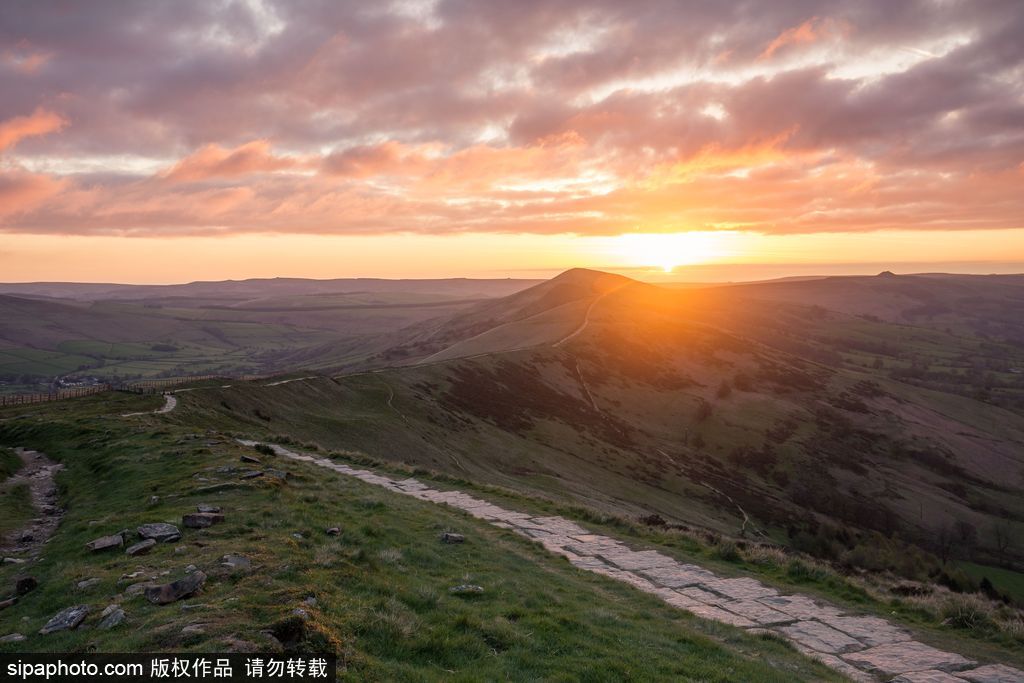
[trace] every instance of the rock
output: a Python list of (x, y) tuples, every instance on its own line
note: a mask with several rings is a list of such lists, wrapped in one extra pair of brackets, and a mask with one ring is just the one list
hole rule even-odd
[(273, 469), (266, 469), (264, 473), (267, 476), (277, 479), (281, 481), (285, 481), (291, 477), (290, 473), (281, 470)]
[(450, 587), (450, 592), (454, 594), (479, 594), (484, 592), (483, 587), (477, 585), (465, 584)]
[(116, 605), (111, 605), (106, 608), (102, 614), (102, 618), (98, 625), (99, 629), (109, 629), (119, 625), (125, 621), (126, 615), (122, 608)]
[(158, 542), (171, 542), (179, 540), (181, 536), (179, 529), (174, 525), (166, 523), (150, 523), (139, 526), (137, 529), (138, 535), (144, 539), (152, 539)]
[(779, 629), (788, 638), (805, 647), (815, 651), (831, 654), (841, 654), (864, 649), (864, 644), (844, 633), (816, 621), (802, 621)]
[(19, 558), (7, 557), (3, 557), (3, 564), (22, 564), (26, 563), (26, 560)]
[(208, 512), (198, 512), (183, 515), (182, 520), (183, 525), (188, 528), (206, 528), (218, 523), (223, 522), (225, 518), (223, 514)]
[(168, 584), (152, 586), (145, 590), (145, 596), (151, 603), (161, 605), (168, 604), (192, 596), (204, 585), (207, 575), (201, 571), (197, 571), (182, 579)]
[(292, 533), (291, 536), (297, 540), (304, 540), (305, 537), (300, 533), (296, 532)]
[(93, 552), (98, 552), (114, 548), (118, 548), (124, 546), (124, 537), (120, 533), (112, 535), (100, 537), (86, 544), (86, 547)]
[(17, 578), (16, 583), (16, 594), (20, 596), (28, 593), (35, 589), (38, 585), (37, 580), (31, 576), (26, 575)]
[(154, 495), (150, 497), (149, 502), (150, 506), (155, 505), (159, 503), (159, 496)]
[(133, 597), (145, 593), (149, 588), (156, 587), (159, 585), (152, 582), (142, 582), (130, 585), (125, 589), (124, 593), (126, 597)]
[(26, 638), (23, 634), (19, 633), (11, 633), (0, 638), (0, 643), (11, 643), (22, 642), (26, 640)]
[(200, 635), (205, 634), (205, 624), (196, 623), (187, 625), (181, 630), (181, 635)]
[(877, 646), (870, 649), (842, 656), (845, 660), (876, 675), (893, 675), (906, 672), (932, 669), (948, 672), (957, 671), (968, 668), (975, 663), (958, 654), (945, 652), (915, 641), (910, 641)]
[(222, 513), (222, 507), (209, 504), (198, 504), (197, 507), (197, 511), (201, 513)]
[(463, 543), (465, 539), (464, 535), (456, 533), (450, 532), (444, 532), (441, 536), (442, 542), (450, 544), (456, 544)]
[(310, 596), (304, 599), (303, 603), (309, 606), (316, 606), (318, 602), (316, 596)]
[(239, 458), (241, 462), (256, 464), (262, 464), (259, 458), (249, 455), (243, 455)]
[(101, 583), (101, 579), (97, 578), (90, 578), (85, 580), (79, 581), (76, 585), (79, 590), (87, 590), (92, 588)]
[(342, 533), (340, 527), (330, 527), (325, 530), (325, 534), (332, 536), (338, 536)]
[(301, 608), (297, 608), (292, 611), (292, 615), (299, 617), (300, 619), (307, 620), (309, 617), (309, 613), (305, 610)]
[(132, 556), (140, 555), (148, 553), (157, 543), (156, 539), (149, 538), (132, 545), (126, 549), (125, 554)]
[(33, 541), (34, 537), (31, 531), (25, 531), (18, 538), (19, 542), (24, 543), (28, 543)]
[(186, 574), (190, 574), (196, 571), (197, 570), (197, 566), (193, 564), (189, 564), (184, 570)]
[(1, 601), (0, 602), (0, 610), (8, 608), (16, 604), (18, 600), (17, 596)]
[(967, 671), (962, 672), (957, 674), (958, 678), (964, 679), (973, 683), (1018, 683), (1024, 680), (1024, 671), (1004, 665), (986, 665)]
[(265, 474), (261, 471), (252, 471), (241, 475), (240, 479), (250, 479), (263, 476)]
[(58, 631), (75, 629), (82, 623), (89, 611), (88, 607), (84, 605), (78, 605), (63, 609), (52, 617), (38, 633), (44, 635)]
[(229, 555), (223, 555), (221, 565), (234, 570), (247, 570), (251, 569), (251, 561), (244, 556), (227, 554)]

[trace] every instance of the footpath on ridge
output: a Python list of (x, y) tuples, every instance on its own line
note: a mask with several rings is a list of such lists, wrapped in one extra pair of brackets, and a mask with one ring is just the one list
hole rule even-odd
[[(1024, 683), (1024, 671), (997, 664), (982, 665), (956, 653), (944, 651), (914, 640), (907, 631), (879, 617), (853, 614), (847, 610), (800, 594), (785, 594), (752, 578), (725, 578), (699, 566), (687, 564), (653, 550), (634, 550), (616, 539), (592, 532), (560, 516), (538, 517), (506, 509), (461, 492), (434, 490), (415, 479), (396, 480), (368, 470), (355, 468), (322, 457), (296, 452), (276, 444), (265, 444), (278, 455), (318, 466), (415, 498), (458, 508), (495, 526), (513, 531), (540, 542), (548, 551), (567, 558), (575, 567), (622, 581), (693, 614), (754, 632), (771, 631), (787, 639), (801, 652), (820, 661), (856, 681), (890, 681), (898, 683)], [(258, 441), (238, 440), (246, 446), (257, 446)]]

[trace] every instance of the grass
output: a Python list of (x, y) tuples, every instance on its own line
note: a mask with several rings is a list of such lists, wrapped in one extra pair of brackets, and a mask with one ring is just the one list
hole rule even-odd
[(23, 465), (22, 460), (13, 449), (9, 448), (0, 447), (0, 485), (18, 471)]
[[(228, 468), (240, 468), (241, 445), (197, 425), (157, 417), (117, 418), (120, 413), (145, 408), (146, 398), (115, 394), (0, 411), (0, 444), (36, 447), (67, 466), (57, 478), (68, 513), (33, 573), (41, 586), (0, 615), (0, 633), (22, 632), (29, 640), (12, 647), (22, 651), (223, 651), (232, 647), (268, 651), (278, 647), (263, 632), (274, 632), (295, 650), (338, 650), (349, 680), (640, 680), (763, 681), (840, 680), (839, 676), (774, 640), (760, 638), (690, 616), (622, 584), (578, 570), (521, 537), (472, 519), (460, 512), (394, 494), (351, 478), (329, 475), (292, 461), (264, 462), (293, 472), (287, 485), (261, 480), (242, 484)], [(148, 555), (132, 559), (117, 551), (90, 555), (83, 545), (92, 538), (150, 521), (176, 522), (200, 501), (223, 506), (227, 522), (201, 531), (186, 530), (180, 542), (158, 546)], [(210, 575), (203, 594), (185, 603), (156, 608), (141, 598), (122, 597), (130, 572), (164, 581), (180, 578), (191, 563)], [(93, 608), (83, 628), (42, 637), (35, 633), (54, 612), (77, 602)], [(108, 631), (96, 629), (99, 610), (120, 600), (130, 624)], [(227, 553), (247, 555), (254, 562), (252, 573), (233, 573), (218, 562)], [(482, 595), (453, 595), (448, 589), (463, 582), (484, 586)], [(438, 534), (451, 528), (467, 536), (463, 545), (440, 544)], [(9, 586), (19, 568), (1, 567), (0, 585)], [(99, 584), (82, 592), (74, 584), (88, 578), (100, 578)], [(199, 493), (196, 489), (220, 483), (229, 485), (215, 493)], [(189, 624), (203, 624), (202, 633), (181, 634)], [(297, 607), (310, 613), (305, 623), (292, 614)], [(339, 525), (343, 532), (334, 538), (323, 531)]]
[(22, 527), (33, 516), (30, 490), (28, 484), (21, 483), (13, 486), (0, 487), (0, 538), (5, 537), (13, 531)]
[(1008, 595), (1012, 599), (1024, 605), (1024, 573), (1003, 568), (988, 566), (967, 562), (959, 562), (957, 566), (964, 571), (971, 577), (979, 581), (987, 577), (998, 592)]

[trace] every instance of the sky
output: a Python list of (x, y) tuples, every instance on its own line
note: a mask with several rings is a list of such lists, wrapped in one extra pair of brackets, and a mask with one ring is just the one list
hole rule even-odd
[(577, 266), (604, 268), (655, 279), (747, 279), (809, 274), (879, 271), (1024, 272), (1024, 4), (1017, 0), (636, 0), (343, 2), (336, 0), (153, 0), (146, 3), (40, 1), (0, 5), (0, 282), (50, 280), (160, 282), (275, 276), (534, 277)]

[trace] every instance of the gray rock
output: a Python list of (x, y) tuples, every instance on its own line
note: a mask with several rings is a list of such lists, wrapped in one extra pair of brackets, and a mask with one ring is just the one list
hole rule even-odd
[(13, 597), (5, 600), (0, 601), (0, 610), (2, 610), (14, 606), (18, 601), (18, 597)]
[(303, 603), (309, 606), (316, 606), (318, 602), (316, 596), (309, 596), (303, 600)]
[(248, 455), (243, 455), (239, 458), (241, 462), (256, 464), (262, 464), (260, 460), (254, 456)]
[(124, 546), (124, 538), (120, 533), (112, 535), (100, 537), (86, 544), (86, 547), (93, 552), (98, 552)]
[(101, 583), (101, 579), (97, 578), (90, 578), (77, 582), (76, 587), (80, 590), (87, 590), (92, 588)]
[(292, 611), (293, 615), (305, 620), (309, 619), (309, 613), (305, 610), (301, 608), (297, 608)]
[(186, 574), (190, 574), (194, 572), (198, 569), (196, 565), (192, 564), (190, 564), (186, 566), (185, 570), (184, 570)]
[(304, 540), (305, 537), (300, 533), (296, 532), (292, 533), (291, 536), (297, 540)]
[(449, 544), (458, 544), (463, 543), (465, 539), (464, 535), (456, 533), (450, 532), (444, 532), (441, 536), (442, 542)]
[(182, 579), (168, 584), (152, 586), (145, 590), (145, 596), (151, 603), (159, 605), (168, 604), (192, 596), (203, 586), (207, 577), (203, 571), (197, 571)]
[(342, 533), (340, 527), (330, 527), (325, 530), (325, 534), (332, 536), (338, 536)]
[(152, 582), (141, 582), (130, 585), (124, 591), (125, 596), (132, 597), (145, 593), (149, 588), (156, 587), (159, 585)]
[(478, 585), (462, 584), (450, 588), (450, 592), (454, 594), (479, 594), (484, 592), (484, 588)]
[(149, 502), (150, 505), (155, 505), (159, 503), (159, 496), (154, 495), (150, 497)]
[(75, 629), (82, 623), (89, 611), (88, 607), (84, 605), (78, 605), (63, 609), (52, 617), (38, 633), (44, 635), (58, 631)]
[(909, 641), (877, 646), (864, 651), (844, 655), (843, 659), (859, 667), (877, 675), (894, 675), (907, 672), (933, 669), (948, 672), (957, 671), (968, 668), (975, 663), (960, 655), (939, 650), (915, 641)]
[(132, 556), (140, 555), (148, 553), (157, 543), (156, 539), (149, 538), (132, 545), (126, 549), (125, 554)]
[(0, 638), (0, 643), (11, 643), (22, 642), (26, 640), (26, 638), (23, 634), (19, 633), (11, 633)]
[(250, 560), (244, 556), (227, 554), (229, 555), (223, 555), (221, 565), (234, 570), (250, 570), (252, 565)]
[(267, 476), (281, 481), (285, 481), (291, 477), (290, 473), (281, 470), (273, 469), (265, 469), (265, 475)]
[(19, 558), (7, 557), (3, 557), (3, 564), (25, 564), (26, 560)]
[(183, 515), (182, 520), (183, 525), (188, 528), (206, 528), (218, 523), (223, 522), (225, 518), (223, 514), (219, 513), (205, 512), (198, 512)]
[(997, 664), (978, 667), (978, 668), (958, 673), (956, 677), (975, 683), (1019, 683), (1024, 680), (1024, 671), (1004, 665)]
[(252, 471), (241, 475), (240, 479), (249, 479), (261, 477), (265, 474), (261, 471)]
[(119, 625), (124, 622), (126, 618), (126, 614), (123, 609), (116, 605), (112, 605), (107, 607), (101, 616), (103, 617), (97, 626), (101, 629), (109, 629)]
[[(35, 539), (31, 531), (25, 531), (18, 538), (19, 542), (24, 543), (32, 542)], [(39, 520), (33, 520), (36, 521), (41, 521)]]
[(205, 630), (206, 626), (205, 624), (195, 623), (197, 624), (189, 624), (182, 628), (181, 633), (183, 635), (200, 635), (205, 634)]
[(35, 589), (38, 585), (38, 581), (34, 577), (26, 575), (17, 578), (16, 583), (16, 594), (20, 596), (28, 593)]
[(141, 525), (137, 529), (138, 535), (144, 539), (152, 539), (158, 542), (172, 542), (181, 539), (181, 534), (178, 528), (170, 523), (150, 523)]
[(197, 507), (197, 511), (201, 513), (221, 513), (223, 509), (219, 506), (208, 504), (198, 504)]

